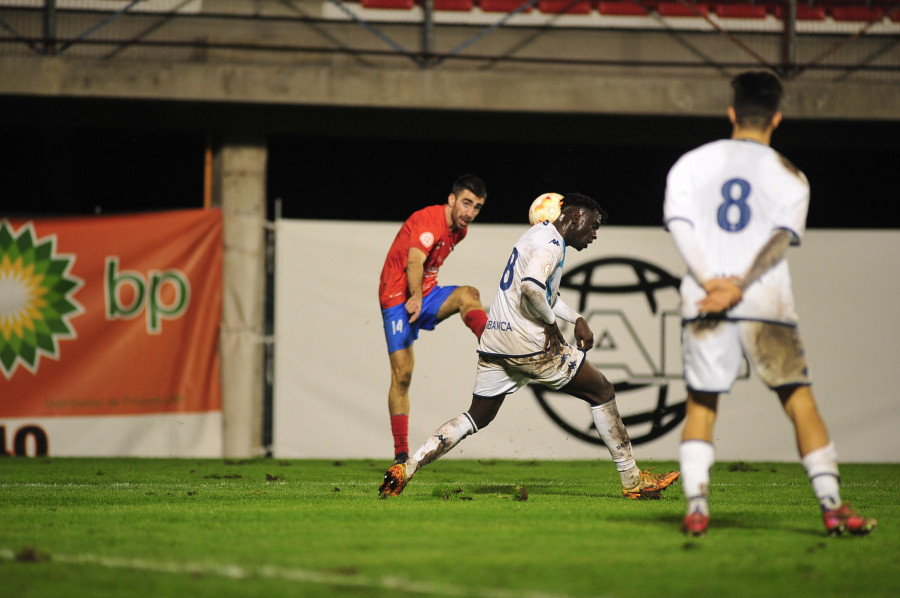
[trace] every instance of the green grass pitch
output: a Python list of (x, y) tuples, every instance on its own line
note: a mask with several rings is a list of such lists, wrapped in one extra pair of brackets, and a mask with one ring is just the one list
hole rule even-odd
[[(900, 546), (898, 540), (900, 464), (841, 464), (844, 498), (858, 510), (879, 520), (879, 528), (867, 538), (827, 538), (809, 485), (800, 464), (723, 462), (713, 468), (711, 496), (712, 522), (708, 538), (686, 539), (679, 530), (685, 501), (678, 481), (659, 500), (631, 501), (622, 498), (617, 472), (610, 461), (539, 461), (443, 459), (422, 470), (399, 497), (378, 500), (377, 489), (388, 461), (281, 460), (4, 458), (0, 462), (0, 595), (14, 598), (70, 596), (109, 597), (446, 597), (498, 598), (639, 597), (900, 597)], [(658, 471), (676, 468), (675, 462), (657, 462)]]

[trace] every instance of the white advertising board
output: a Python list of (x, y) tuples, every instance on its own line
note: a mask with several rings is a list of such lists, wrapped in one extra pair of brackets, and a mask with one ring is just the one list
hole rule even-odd
[[(279, 220), (276, 225), (274, 456), (285, 458), (391, 458), (393, 448), (387, 409), (389, 366), (377, 294), (381, 265), (400, 223)], [(808, 231), (802, 246), (789, 251), (802, 335), (811, 363), (815, 394), (843, 462), (897, 462), (900, 458), (899, 370), (892, 361), (900, 354), (899, 276), (900, 231)], [(598, 344), (588, 356), (616, 385), (619, 408), (628, 425), (639, 462), (676, 459), (681, 425), (678, 413), (686, 392), (681, 378), (677, 283), (685, 268), (663, 228), (605, 227), (587, 250), (567, 252), (564, 299), (588, 318)], [(539, 392), (529, 386), (508, 397), (495, 422), (456, 447), (446, 458), (608, 459), (606, 448), (596, 443), (587, 405), (559, 393)], [(439, 425), (469, 408), (476, 358), (476, 339), (457, 316), (420, 335), (415, 347), (416, 364), (411, 389), (410, 448), (418, 447)], [(794, 461), (798, 460), (791, 427), (775, 396), (750, 371), (720, 403), (716, 442), (718, 460)], [(475, 224), (441, 269), (439, 284), (477, 286), (486, 306), (491, 303), (512, 246), (526, 226)]]

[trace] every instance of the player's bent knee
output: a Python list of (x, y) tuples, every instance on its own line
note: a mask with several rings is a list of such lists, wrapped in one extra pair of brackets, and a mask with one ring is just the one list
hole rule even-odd
[(608, 389), (604, 389), (600, 396), (600, 400), (599, 404), (604, 404), (609, 402), (615, 400), (616, 396), (614, 389), (611, 384), (610, 384)]
[(463, 293), (463, 304), (477, 304), (479, 307), (481, 304), (480, 293), (477, 288), (469, 286), (460, 287)]
[(614, 387), (611, 383), (607, 383), (602, 390), (601, 395), (603, 403), (608, 402), (615, 399), (616, 396)]
[(485, 428), (494, 420), (496, 413), (487, 413), (470, 409), (468, 412), (479, 431)]
[[(604, 376), (600, 376), (598, 380), (593, 380), (589, 387), (589, 390), (585, 391), (582, 385), (582, 390), (573, 392), (573, 395), (583, 399), (593, 406), (605, 404), (615, 399), (615, 387)], [(571, 388), (563, 390), (576, 390)]]
[(591, 395), (584, 398), (589, 404), (592, 407), (603, 405), (615, 400), (616, 397), (614, 391), (613, 393), (607, 394)]
[(392, 372), (392, 385), (403, 389), (407, 389), (411, 386), (412, 372), (411, 370), (395, 371)]
[(476, 426), (480, 430), (488, 426), (493, 421), (497, 414), (502, 403), (501, 399), (488, 400), (473, 398), (473, 402), (467, 412)]

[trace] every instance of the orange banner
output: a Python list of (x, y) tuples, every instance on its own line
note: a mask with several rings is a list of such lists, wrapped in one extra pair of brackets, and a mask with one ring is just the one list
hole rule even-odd
[(0, 219), (0, 418), (193, 413), (221, 411), (218, 346), (222, 293), (222, 218), (219, 210), (191, 210), (140, 215), (21, 220)]

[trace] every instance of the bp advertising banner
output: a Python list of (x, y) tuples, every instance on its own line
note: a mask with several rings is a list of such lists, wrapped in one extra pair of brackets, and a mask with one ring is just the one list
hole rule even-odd
[(217, 345), (222, 293), (222, 218), (219, 210), (192, 210), (141, 215), (0, 221), (0, 454), (78, 456), (219, 456), (221, 452), (221, 404)]

